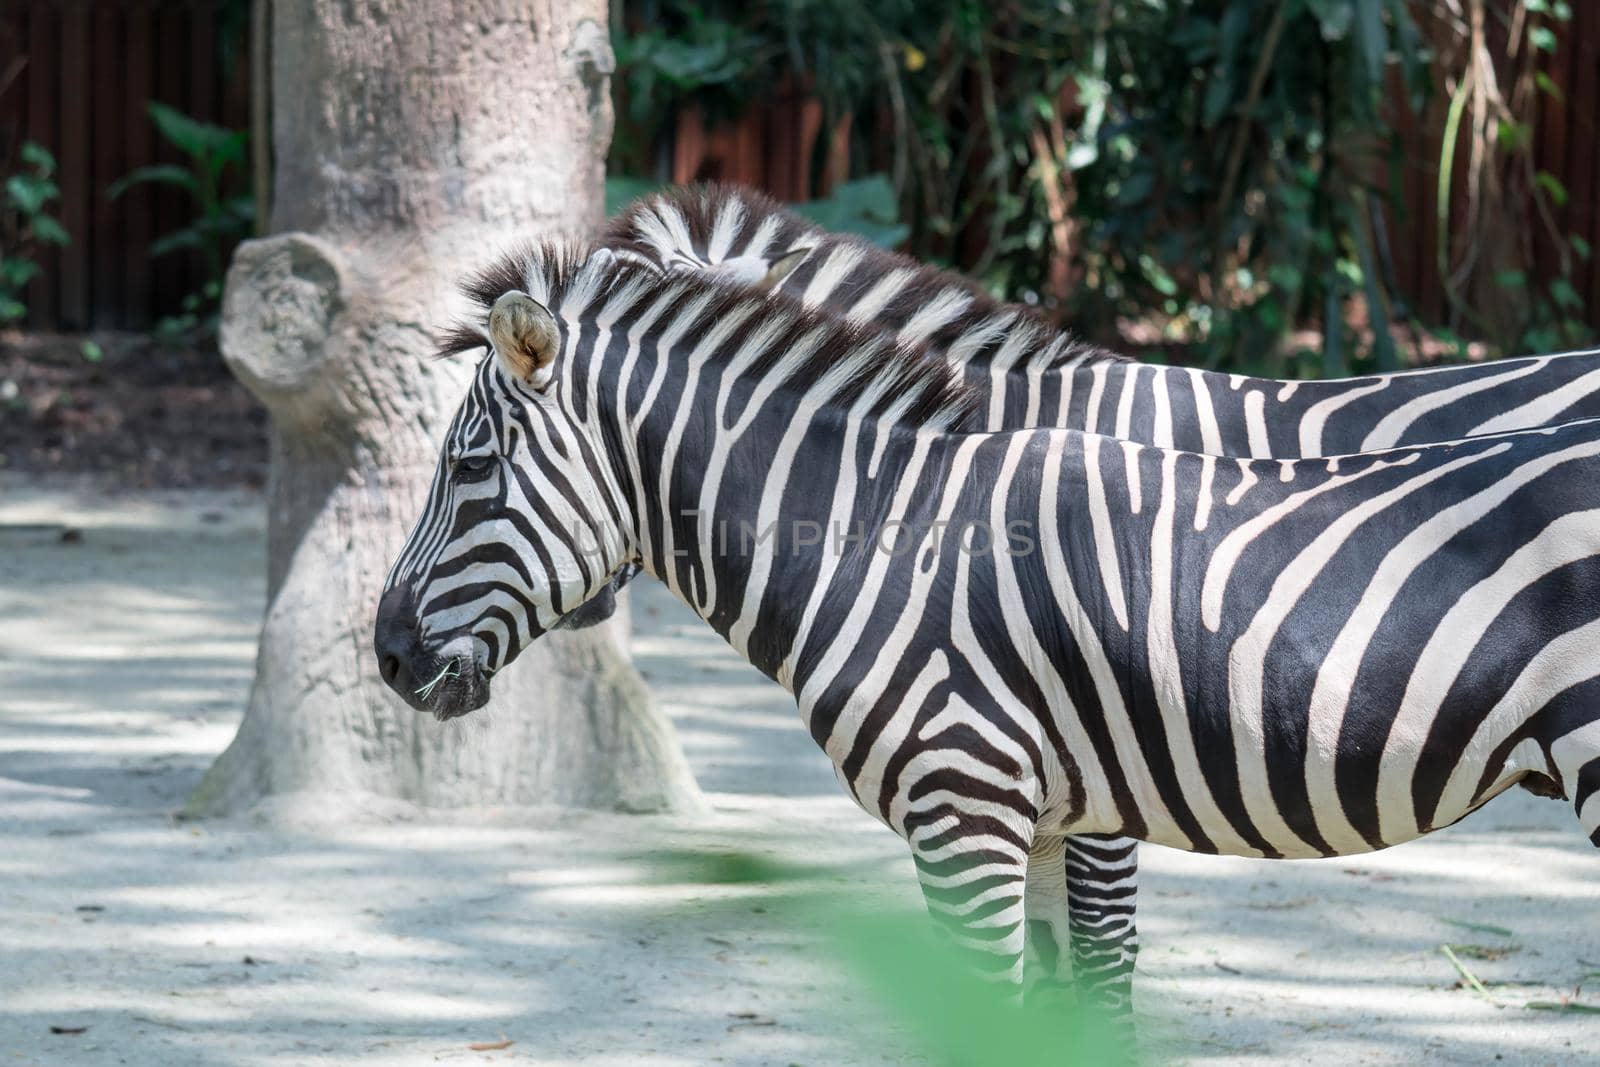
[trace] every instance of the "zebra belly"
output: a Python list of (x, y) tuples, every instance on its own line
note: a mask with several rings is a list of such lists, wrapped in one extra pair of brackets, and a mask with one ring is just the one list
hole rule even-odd
[[(1255, 715), (1237, 704), (1227, 709), (1227, 730), (1203, 728), (1204, 714), (1186, 721), (1199, 752), (1232, 746), (1229, 781), (1219, 782), (1214, 759), (1207, 764), (1213, 773), (1187, 773), (1170, 763), (1161, 769), (1180, 785), (1176, 802), (1194, 821), (1207, 841), (1198, 844), (1172, 821), (1153, 821), (1144, 840), (1188, 850), (1257, 857), (1308, 858), (1357, 854), (1396, 845), (1457, 822), (1521, 780), (1546, 781), (1558, 778), (1537, 738), (1522, 735), (1539, 706), (1509, 700), (1483, 714), (1465, 715), (1442, 729), (1463, 741), (1448, 759), (1429, 752), (1428, 739), (1441, 730), (1436, 705), (1412, 704), (1375, 716), (1367, 727), (1381, 737), (1365, 746), (1350, 739), (1357, 728), (1343, 717), (1307, 720), (1303, 699), (1279, 706), (1269, 699)], [(1142, 811), (1158, 810), (1163, 800), (1149, 787), (1135, 791)], [(1104, 832), (1104, 828), (1073, 825), (1070, 833)], [(1303, 690), (1313, 690), (1317, 684), (1309, 678)], [(1441, 784), (1425, 789), (1428, 779)]]

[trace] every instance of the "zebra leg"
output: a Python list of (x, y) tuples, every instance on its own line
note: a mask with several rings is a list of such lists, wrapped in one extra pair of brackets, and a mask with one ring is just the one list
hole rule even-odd
[(1132, 920), (1136, 843), (1127, 839), (1104, 837), (1037, 838), (1030, 854), (1026, 893), (1028, 944), (1025, 993), (1029, 1006), (1058, 1011), (1074, 1002), (1085, 1010), (1076, 1019), (1091, 1040), (1094, 1053), (1086, 1062), (1125, 1063), (1133, 1061), (1137, 1046), (1129, 989), (1136, 942)]
[(1600, 720), (1594, 720), (1570, 731), (1550, 744), (1549, 752), (1567, 796), (1573, 803), (1583, 828), (1593, 844), (1600, 848)]
[(906, 830), (924, 897), (932, 917), (966, 956), (971, 968), (985, 980), (1021, 987), (1025, 924), (1025, 889), (1028, 867), (1029, 840), (1020, 840), (1014, 829), (987, 815), (968, 815), (943, 808), (906, 819)]
[(1028, 858), (1025, 904), (1027, 930), (1024, 972), (1025, 998), (1029, 1004), (1053, 1005), (1070, 1002), (1072, 989), (1071, 934), (1065, 863), (1065, 842), (1060, 836), (1036, 837)]
[(1064, 838), (1066, 899), (1071, 933), (1072, 968), (1081, 1001), (1102, 1016), (1110, 1026), (1133, 1037), (1132, 981), (1138, 946), (1135, 918), (1137, 862), (1137, 843), (1134, 839), (1107, 835), (1083, 835)]

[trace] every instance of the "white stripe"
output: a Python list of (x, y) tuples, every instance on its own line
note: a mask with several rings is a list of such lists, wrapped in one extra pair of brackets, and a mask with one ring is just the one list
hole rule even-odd
[(1488, 434), (1540, 426), (1553, 422), (1564, 412), (1600, 388), (1600, 368), (1528, 402), (1512, 410), (1505, 412), (1480, 424), (1469, 431), (1469, 435)]
[(1175, 468), (1179, 453), (1168, 452), (1163, 455), (1160, 497), (1150, 543), (1150, 593), (1146, 629), (1148, 670), (1175, 774), (1185, 801), (1208, 836), (1222, 852), (1239, 855), (1259, 855), (1233, 829), (1215, 801), (1198, 760), (1186, 702), (1174, 626), (1172, 593), (1176, 496)]
[(1314, 404), (1302, 416), (1299, 429), (1299, 448), (1301, 458), (1314, 458), (1323, 456), (1322, 440), (1328, 420), (1340, 410), (1365, 396), (1386, 389), (1388, 384), (1386, 379), (1380, 379), (1364, 386), (1345, 385), (1336, 394)]
[[(1362, 442), (1360, 451), (1372, 451), (1392, 447), (1398, 443), (1415, 422), (1429, 413), (1462, 399), (1538, 372), (1545, 366), (1545, 360), (1533, 360), (1515, 371), (1502, 374), (1487, 374), (1476, 380), (1428, 392), (1402, 405), (1384, 416)], [(1507, 429), (1521, 428), (1513, 425)]]
[[(1061, 618), (1065, 621), (1087, 666), (1116, 757), (1116, 763), (1132, 795), (1132, 801), (1147, 824), (1146, 839), (1179, 848), (1193, 848), (1192, 842), (1178, 827), (1157, 790), (1122, 695), (1120, 677), (1109, 661), (1098, 629), (1081, 603), (1062, 547), (1067, 543), (1058, 523), (1059, 493), (1064, 444), (1075, 439), (1070, 435), (1053, 435), (1042, 480), (1039, 545), (1046, 567), (1047, 580)], [(1108, 789), (1098, 782), (1085, 782), (1084, 815), (1068, 832), (1117, 832), (1122, 822), (1110, 808)], [(1094, 750), (1076, 714), (1066, 716), (1062, 723), (1069, 749), (1082, 761)]]
[(972, 302), (972, 296), (958, 289), (947, 288), (925, 303), (900, 330), (898, 336), (904, 344), (921, 344), (930, 335), (963, 313)]
[(1201, 601), (1203, 622), (1209, 631), (1216, 632), (1221, 628), (1223, 599), (1234, 568), (1242, 554), (1252, 543), (1309, 502), (1322, 495), (1335, 491), (1350, 483), (1394, 467), (1408, 465), (1417, 461), (1419, 454), (1413, 451), (1396, 460), (1378, 459), (1356, 474), (1333, 476), (1319, 485), (1293, 494), (1238, 526), (1226, 535), (1208, 560), (1202, 585)]
[(881, 279), (849, 309), (845, 317), (849, 321), (858, 325), (867, 324), (880, 315), (885, 305), (899, 293), (914, 275), (914, 271), (904, 268), (891, 271)]
[(1243, 402), (1244, 414), (1247, 428), (1249, 456), (1253, 458), (1271, 458), (1272, 451), (1264, 417), (1265, 394), (1259, 390), (1253, 389), (1245, 394)]
[[(1560, 693), (1595, 677), (1600, 668), (1594, 653), (1600, 646), (1600, 620), (1595, 620), (1559, 636), (1530, 659), (1494, 708), (1477, 723), (1472, 737), (1450, 775), (1432, 819), (1435, 826), (1452, 822), (1479, 801), (1478, 785), (1495, 750)], [(1549, 773), (1534, 738), (1527, 738), (1524, 744), (1531, 743), (1534, 752), (1517, 752), (1525, 746), (1520, 743), (1511, 753), (1496, 780), (1485, 791), (1491, 795), (1531, 769)], [(1559, 782), (1571, 795), (1574, 782)]]
[(745, 212), (745, 206), (740, 200), (730, 198), (724, 202), (717, 214), (707, 246), (707, 257), (711, 263), (718, 263), (728, 258), (732, 244), (742, 223)]
[(1104, 481), (1100, 471), (1099, 451), (1103, 442), (1110, 439), (1099, 437), (1085, 437), (1082, 442), (1092, 534), (1097, 564), (1100, 571), (1103, 590), (1119, 628), (1126, 632), (1129, 627), (1128, 613), (1117, 551), (1117, 541), (1113, 534)]
[(816, 308), (825, 303), (838, 285), (842, 283), (863, 256), (862, 250), (854, 245), (842, 244), (833, 249), (819, 267), (803, 294), (802, 301), (807, 307)]

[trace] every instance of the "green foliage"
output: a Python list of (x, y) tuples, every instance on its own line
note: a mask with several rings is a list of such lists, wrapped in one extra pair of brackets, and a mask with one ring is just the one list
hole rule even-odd
[[(1456, 41), (1445, 40), (1445, 62), (1460, 71), (1448, 99), (1435, 203), (1438, 237), (1435, 259), (1454, 320), (1507, 351), (1552, 351), (1590, 341), (1594, 334), (1583, 321), (1584, 304), (1570, 280), (1577, 261), (1588, 259), (1589, 245), (1579, 236), (1566, 233), (1559, 221), (1571, 195), (1557, 176), (1536, 168), (1535, 120), (1542, 96), (1561, 101), (1560, 87), (1537, 66), (1559, 46), (1559, 30), (1572, 20), (1572, 7), (1562, 0), (1519, 0), (1490, 0), (1487, 10), (1494, 16), (1526, 15), (1504, 21), (1523, 35), (1508, 48), (1493, 50), (1467, 30), (1458, 30)], [(1556, 277), (1536, 281), (1529, 276), (1536, 234), (1558, 253)], [(1463, 183), (1456, 173), (1463, 147), (1476, 164)]]
[(245, 151), (249, 134), (194, 120), (169, 106), (152, 101), (147, 104), (147, 112), (162, 137), (187, 158), (187, 165), (161, 164), (138, 168), (110, 186), (106, 194), (114, 199), (139, 186), (164, 186), (179, 189), (189, 197), (195, 214), (189, 224), (157, 238), (148, 248), (154, 258), (181, 251), (198, 251), (206, 262), (207, 278), (200, 291), (185, 298), (181, 313), (158, 322), (157, 334), (174, 339), (215, 328), (215, 309), (220, 296), (227, 255), (232, 246), (251, 232), (254, 222), (254, 199), (249, 195), (225, 195), (225, 190), (247, 181)]
[[(1402, 41), (1412, 25), (1403, 6), (1374, 0), (1319, 0), (1302, 4), (1233, 0), (1227, 3), (1178, 5), (1124, 25), (1118, 48), (1110, 49), (1104, 74), (1111, 110), (1092, 161), (1077, 172), (1080, 206), (1090, 219), (1088, 271), (1101, 280), (1105, 309), (1127, 316), (1158, 308), (1186, 339), (1198, 342), (1208, 364), (1259, 373), (1292, 374), (1281, 355), (1284, 335), (1299, 322), (1322, 316), (1326, 333), (1321, 373), (1346, 374), (1352, 362), (1342, 328), (1344, 306), (1357, 293), (1381, 310), (1387, 295), (1377, 275), (1369, 224), (1371, 194), (1363, 176), (1373, 171), (1379, 144), (1366, 137), (1378, 124), (1378, 101), (1388, 75), (1386, 55), (1410, 55)], [(1165, 267), (1170, 283), (1151, 278), (1147, 255)], [(1392, 366), (1392, 346), (1373, 353)], [(1419, 74), (1407, 68), (1400, 74), (1410, 84)]]
[[(822, 139), (840, 115), (853, 115), (851, 156), (859, 170), (886, 171), (910, 230), (904, 246), (920, 258), (957, 265), (1005, 297), (1040, 303), (1092, 334), (1123, 318), (1158, 323), (1166, 337), (1209, 366), (1268, 374), (1339, 374), (1400, 365), (1391, 329), (1414, 322), (1398, 294), (1386, 226), (1415, 224), (1395, 211), (1402, 158), (1397, 122), (1446, 87), (1461, 99), (1441, 153), (1442, 277), (1481, 277), (1487, 258), (1447, 244), (1451, 233), (1488, 231), (1487, 218), (1451, 219), (1452, 190), (1487, 188), (1486, 172), (1505, 172), (1505, 195), (1548, 222), (1568, 197), (1553, 175), (1532, 173), (1534, 130), (1527, 99), (1494, 100), (1494, 64), (1525, 63), (1499, 80), (1557, 92), (1529, 57), (1556, 49), (1571, 7), (1560, 0), (1488, 0), (1491, 17), (1521, 29), (1529, 48), (1494, 56), (1448, 10), (1452, 0), (920, 0), (781, 0), (760, 6), (721, 0), (636, 0), (617, 23), (621, 126), (614, 160), (631, 173), (650, 173), (666, 118), (690, 102), (714, 120), (800, 85), (823, 102)], [(1549, 349), (1580, 338), (1571, 282), (1519, 295), (1494, 322), (1475, 314), (1484, 286), (1450, 289), (1450, 326), (1509, 347)], [(1286, 343), (1290, 331), (1308, 324), (1324, 329), (1320, 359), (1297, 358)], [(1556, 229), (1545, 227), (1567, 261), (1581, 248)], [(1459, 155), (1477, 167), (1470, 183), (1450, 169)], [(1530, 18), (1502, 18), (1520, 4)]]
[(892, 185), (883, 174), (875, 174), (836, 185), (829, 197), (793, 205), (795, 211), (825, 229), (838, 232), (855, 234), (883, 247), (894, 247), (906, 239), (911, 230), (898, 222), (899, 207)]
[[(931, 1064), (946, 1067), (993, 1063), (1029, 1067), (1054, 1067), (1067, 1064), (1093, 1065), (1122, 1062), (1116, 1038), (1090, 1010), (1047, 998), (1020, 1004), (1008, 988), (977, 980), (948, 941), (936, 938), (929, 917), (919, 914), (881, 914), (841, 901), (827, 911), (835, 935), (833, 949), (842, 964), (886, 1017), (922, 1047), (916, 1050)], [(902, 1050), (886, 1049), (890, 1056)]]
[(761, 901), (759, 910), (788, 929), (821, 931), (823, 959), (840, 984), (828, 992), (828, 1008), (863, 1047), (890, 1061), (927, 1063), (931, 1067), (968, 1067), (975, 1064), (1004, 1064), (1010, 1067), (1065, 1067), (1123, 1062), (1128, 1056), (1115, 1033), (1094, 1011), (1065, 1002), (1061, 995), (1037, 996), (1020, 1005), (1013, 988), (976, 978), (972, 958), (938, 933), (927, 912), (863, 903), (858, 894), (838, 891), (836, 870), (779, 862), (746, 852), (696, 853), (663, 850), (644, 857), (653, 883), (738, 887), (739, 894), (701, 900), (697, 913), (724, 911), (730, 923), (741, 921), (753, 898)]
[(18, 320), (27, 313), (22, 299), (27, 285), (42, 269), (34, 256), (41, 245), (65, 245), (71, 242), (68, 233), (48, 210), (50, 203), (58, 199), (61, 192), (54, 181), (55, 160), (47, 150), (33, 142), (26, 142), (20, 149), (21, 168), (6, 178), (0, 198), (0, 325)]
[[(898, 204), (892, 186), (884, 175), (875, 174), (836, 185), (830, 197), (789, 205), (791, 209), (822, 227), (835, 232), (853, 234), (884, 247), (895, 247), (907, 237), (910, 228), (898, 222)], [(662, 187), (661, 183), (645, 179), (623, 176), (607, 178), (605, 196), (607, 216), (615, 215), (632, 201)]]
[(666, 23), (645, 22), (631, 35), (613, 26), (613, 44), (618, 62), (619, 112), (624, 119), (617, 127), (612, 148), (613, 159), (636, 174), (648, 170), (650, 149), (667, 121), (685, 102), (699, 103), (713, 119), (736, 115), (748, 101), (750, 92), (760, 90), (753, 83), (765, 50), (755, 34), (730, 21), (704, 15), (696, 4), (683, 5), (678, 18)]
[(661, 188), (661, 183), (649, 179), (624, 176), (608, 176), (605, 181), (605, 213), (608, 218), (615, 216), (634, 200)]

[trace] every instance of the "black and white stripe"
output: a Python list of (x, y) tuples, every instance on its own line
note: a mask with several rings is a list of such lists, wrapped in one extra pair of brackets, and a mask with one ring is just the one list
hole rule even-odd
[(1101, 433), (1158, 447), (1217, 455), (1286, 459), (1339, 455), (1537, 427), (1600, 415), (1600, 350), (1319, 381), (1285, 381), (1137, 363), (1078, 342), (1022, 305), (998, 303), (972, 282), (854, 238), (821, 230), (764, 195), (737, 187), (711, 184), (676, 189), (640, 199), (613, 222), (603, 242), (670, 271), (697, 270), (719, 279), (757, 284), (771, 266), (798, 250), (804, 258), (774, 281), (774, 289), (828, 314), (895, 333), (899, 339), (957, 364), (985, 396), (985, 421), (990, 430), (1053, 426)]
[[(933, 357), (953, 361), (983, 398), (984, 424), (991, 430), (1063, 426), (1160, 447), (1221, 456), (1291, 459), (1352, 453), (1547, 425), (1571, 418), (1600, 416), (1600, 353), (1588, 352), (1334, 381), (1288, 382), (1134, 363), (1078, 343), (1022, 306), (999, 304), (971, 282), (853, 238), (821, 230), (764, 195), (734, 186), (699, 185), (642, 197), (612, 223), (605, 242), (665, 271), (696, 271), (720, 280), (771, 287), (831, 315), (887, 330)], [(1097, 1002), (1124, 1005), (1136, 951), (1136, 850), (1131, 840), (1089, 839), (1057, 888), (1054, 914), (1069, 915), (1078, 984)], [(1034, 880), (1029, 892), (1046, 894)]]
[[(533, 390), (488, 357), (456, 422), (430, 503), (395, 567), (384, 602), (422, 634), (431, 657), (466, 649), (489, 674), (630, 560), (642, 562), (754, 664), (794, 692), (808, 726), (858, 801), (909, 841), (931, 907), (998, 977), (1021, 977), (1028, 869), (1047, 870), (1066, 835), (1124, 835), (1200, 851), (1269, 856), (1341, 855), (1396, 843), (1452, 822), (1516, 782), (1572, 801), (1590, 837), (1600, 839), (1600, 596), (1600, 422), (1327, 459), (1257, 460), (1182, 452), (1068, 430), (960, 433), (984, 399), (925, 358), (841, 321), (697, 278), (671, 278), (599, 255), (585, 263), (547, 250), (485, 276), (479, 292), (522, 287), (555, 314), (563, 339), (550, 384)], [(1028, 550), (968, 552), (950, 529), (1025, 530)], [(871, 533), (913, 530), (907, 552), (880, 551)], [(448, 715), (476, 697), (442, 689), (429, 706)], [(742, 522), (772, 535), (729, 545), (723, 531)], [(801, 526), (846, 534), (810, 545)]]

